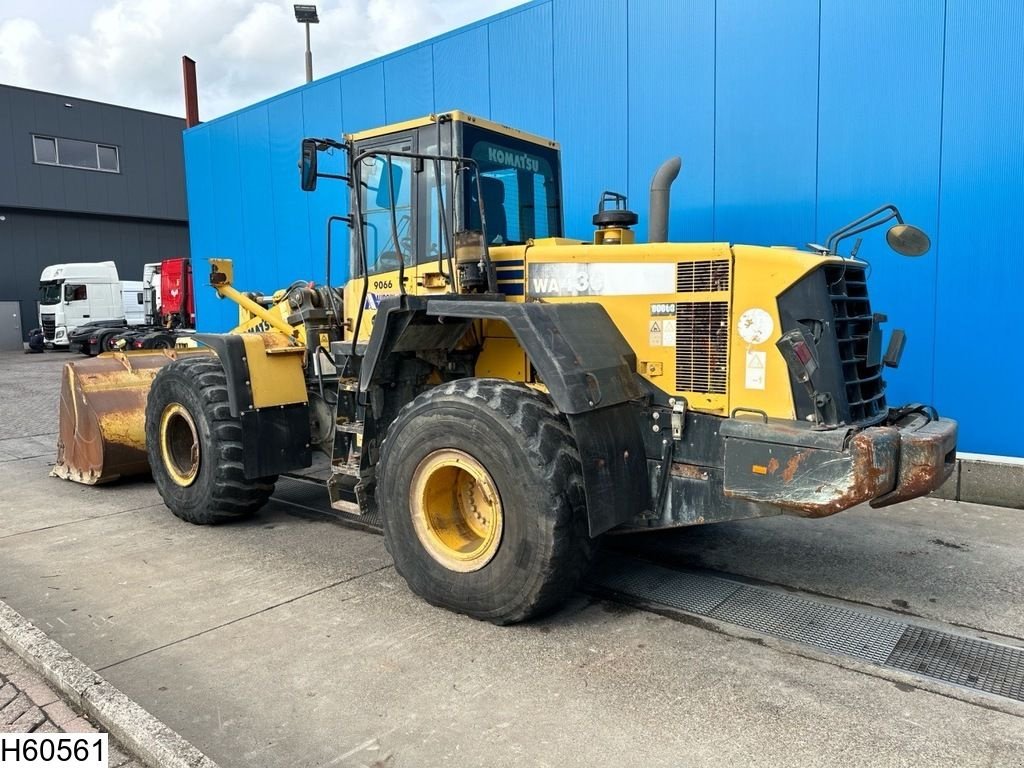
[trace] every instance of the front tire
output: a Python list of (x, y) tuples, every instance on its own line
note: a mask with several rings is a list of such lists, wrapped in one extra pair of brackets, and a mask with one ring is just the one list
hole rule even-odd
[(385, 541), (399, 571), (414, 592), (433, 604), (498, 624), (516, 623), (555, 609), (570, 595), (589, 565), (591, 548), (586, 521), (584, 490), (578, 452), (567, 422), (544, 395), (524, 385), (496, 379), (464, 379), (429, 390), (407, 405), (390, 427), (381, 449), (376, 496), (383, 518)]
[(226, 376), (222, 365), (217, 357), (190, 357), (173, 361), (162, 368), (154, 378), (146, 406), (146, 427), (148, 460), (159, 492), (164, 502), (177, 517), (195, 524), (215, 524), (250, 516), (266, 503), (273, 491), (276, 477), (246, 479), (243, 469), (243, 450), (240, 420), (230, 414)]

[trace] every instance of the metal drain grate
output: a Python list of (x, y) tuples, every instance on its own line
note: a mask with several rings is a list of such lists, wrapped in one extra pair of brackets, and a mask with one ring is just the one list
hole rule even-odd
[(333, 509), (330, 503), (327, 489), (324, 482), (287, 476), (280, 476), (277, 481), (273, 498), (287, 504), (307, 510), (319, 516), (326, 516), (364, 529), (380, 532), (381, 524), (378, 514), (356, 515)]
[(823, 603), (745, 585), (708, 615), (712, 618), (719, 619), (767, 634), (810, 645), (833, 652), (840, 653), (883, 665), (906, 627), (902, 623)]
[(955, 683), (962, 686), (993, 693), (1009, 698), (1024, 700), (1024, 653), (1019, 649), (974, 639), (961, 637), (923, 628), (908, 627), (887, 662), (888, 666)]
[(663, 606), (731, 623), (759, 632), (853, 658), (1024, 702), (1024, 649), (916, 626), (901, 620), (739, 582), (702, 573), (679, 571), (627, 558), (616, 558), (606, 561), (606, 566), (592, 574), (590, 584), (600, 592), (606, 591), (647, 606)]
[(644, 600), (695, 614), (710, 615), (713, 610), (741, 588), (740, 584), (721, 579), (710, 579), (701, 575), (653, 567), (644, 567), (636, 561), (617, 559), (608, 563), (608, 568), (599, 575), (610, 584), (599, 583), (616, 592), (636, 596), (642, 596)]

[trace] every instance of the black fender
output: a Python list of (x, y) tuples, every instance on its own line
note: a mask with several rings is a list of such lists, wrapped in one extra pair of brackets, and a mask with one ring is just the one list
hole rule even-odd
[(228, 400), (231, 415), (239, 419), (242, 429), (243, 455), (243, 471), (247, 479), (262, 478), (311, 466), (312, 460), (310, 419), (307, 404), (299, 403), (270, 408), (259, 409), (254, 407), (250, 378), (243, 339), (237, 334), (195, 334), (193, 338), (212, 350), (220, 360), (227, 380)]
[(485, 297), (448, 297), (398, 297), (381, 302), (361, 371), (360, 389), (364, 391), (374, 379), (376, 366), (391, 351), (420, 346), (405, 338), (411, 332), (419, 334), (428, 329), (434, 348), (453, 348), (473, 320), (487, 319), (504, 321), (516, 337), (546, 387), (555, 406), (569, 420), (581, 458), (591, 536), (596, 536), (652, 508), (646, 455), (634, 401), (646, 396), (636, 371), (636, 356), (600, 303), (512, 303)]
[(214, 352), (221, 362), (226, 376), (230, 411), (233, 417), (237, 417), (243, 412), (252, 408), (252, 392), (247, 383), (249, 379), (249, 371), (245, 358), (245, 351), (243, 339), (238, 334), (216, 334), (196, 333), (192, 338)]

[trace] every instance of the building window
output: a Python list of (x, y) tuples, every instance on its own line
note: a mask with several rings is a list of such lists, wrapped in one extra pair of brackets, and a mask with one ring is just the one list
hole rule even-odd
[(36, 163), (119, 173), (119, 151), (116, 146), (70, 139), (33, 135), (34, 159)]
[(36, 163), (57, 164), (56, 143), (54, 139), (45, 137), (35, 136), (33, 137), (35, 156)]
[(118, 151), (116, 147), (105, 145), (97, 145), (97, 152), (99, 168), (101, 170), (119, 172), (119, 166)]

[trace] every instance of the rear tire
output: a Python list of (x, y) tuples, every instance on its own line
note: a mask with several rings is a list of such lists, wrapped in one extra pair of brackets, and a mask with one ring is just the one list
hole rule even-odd
[(87, 352), (90, 356), (96, 356), (110, 350), (110, 344), (111, 340), (116, 333), (115, 331), (111, 331), (104, 333), (100, 333), (97, 338), (96, 352), (93, 353), (91, 346)]
[(230, 414), (226, 376), (222, 365), (217, 357), (192, 357), (173, 361), (162, 368), (154, 378), (146, 406), (146, 427), (148, 459), (156, 485), (164, 502), (177, 517), (195, 524), (215, 524), (250, 516), (266, 503), (273, 491), (276, 476), (257, 479), (246, 479), (243, 469), (243, 449), (240, 420)]
[(496, 379), (464, 379), (427, 391), (408, 404), (390, 427), (381, 448), (377, 488), (386, 541), (397, 568), (412, 590), (430, 603), (494, 623), (509, 624), (539, 616), (559, 606), (571, 594), (589, 565), (592, 548), (587, 529), (584, 490), (578, 452), (567, 422), (546, 396), (524, 385)]

